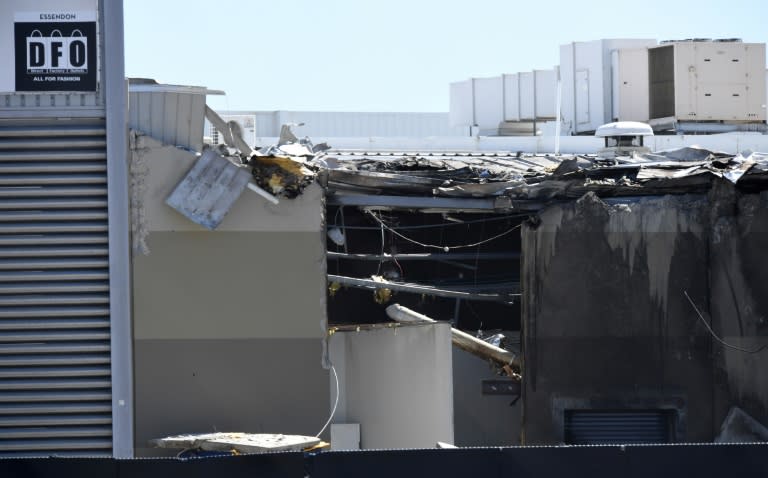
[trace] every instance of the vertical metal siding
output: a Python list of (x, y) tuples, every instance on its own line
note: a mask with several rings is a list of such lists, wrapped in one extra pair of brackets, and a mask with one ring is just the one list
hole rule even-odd
[(666, 410), (631, 410), (609, 411), (585, 410), (566, 410), (565, 415), (565, 443), (570, 444), (626, 444), (649, 443), (667, 443), (671, 440), (670, 411)]
[(197, 151), (202, 151), (202, 146), (204, 123), (204, 111), (206, 99), (206, 95), (202, 93), (175, 92), (162, 89), (162, 85), (157, 85), (157, 91), (146, 90), (138, 91), (132, 91), (129, 96), (129, 126), (134, 129), (140, 131), (160, 140), (165, 144), (185, 147)]
[(650, 119), (667, 117), (675, 115), (675, 93), (674, 70), (674, 45), (654, 48), (648, 50), (649, 70), (649, 87), (650, 97), (649, 101), (650, 115)]
[(104, 120), (0, 120), (0, 455), (110, 455), (112, 448), (109, 293), (109, 256), (108, 252), (106, 131)]

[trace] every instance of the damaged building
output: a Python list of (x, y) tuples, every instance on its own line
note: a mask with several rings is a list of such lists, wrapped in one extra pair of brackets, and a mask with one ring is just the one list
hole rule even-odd
[[(733, 155), (689, 147), (660, 153), (558, 157), (518, 155), (368, 154), (329, 172), (329, 205), (359, 207), (351, 222), (347, 213), (328, 227), (347, 227), (349, 243), (333, 244), (330, 250), (361, 244), (369, 249), (329, 253), (329, 258), (375, 261), (372, 266), (346, 265), (359, 274), (378, 273), (383, 267), (395, 281), (405, 269), (397, 254), (422, 254), (420, 260), (438, 263), (409, 269), (410, 280), (435, 287), (434, 282), (458, 283), (469, 295), (451, 310), (451, 300), (412, 294), (397, 301), (468, 330), (501, 329), (522, 337), (521, 444), (675, 442), (708, 442), (723, 434), (726, 440), (737, 438), (728, 427), (720, 429), (735, 406), (766, 424), (765, 392), (760, 370), (766, 346), (764, 326), (766, 310), (760, 291), (764, 278), (760, 249), (765, 244), (766, 156), (758, 154)], [(366, 317), (377, 317), (374, 298), (359, 297), (352, 310), (366, 307)], [(467, 262), (456, 261), (451, 244), (473, 246)], [(329, 301), (329, 320), (344, 316), (349, 307)], [(366, 242), (354, 228), (367, 226), (371, 232)], [(431, 226), (440, 232), (428, 235), (418, 232)], [(495, 427), (514, 427), (514, 423), (495, 423)], [(522, 232), (502, 237), (520, 225)], [(485, 228), (480, 235), (472, 230), (480, 224)], [(337, 266), (329, 259), (329, 273)], [(498, 294), (490, 305), (485, 298)], [(382, 238), (374, 237), (378, 224)]]
[[(126, 194), (131, 241), (128, 331), (114, 336), (129, 339), (131, 374), (115, 374), (111, 381), (130, 377), (131, 394), (114, 396), (116, 409), (130, 411), (130, 455), (149, 456), (176, 453), (153, 447), (151, 440), (178, 434), (227, 431), (320, 437), (343, 448), (432, 448), (439, 442), (460, 446), (498, 446), (565, 443), (726, 441), (764, 438), (766, 392), (759, 372), (765, 358), (762, 247), (765, 243), (766, 157), (735, 146), (766, 150), (764, 135), (676, 138), (677, 142), (705, 141), (711, 148), (684, 147), (660, 152), (655, 139), (646, 138), (643, 147), (621, 141), (598, 154), (543, 155), (522, 152), (412, 151), (369, 151), (334, 149), (292, 135), (287, 127), (276, 143), (254, 150), (239, 143), (232, 128), (230, 145), (208, 148), (202, 142), (203, 117), (219, 121), (205, 104), (206, 88), (131, 83)], [(64, 402), (19, 409), (17, 378), (9, 377), (5, 411), (8, 453), (101, 453), (112, 450), (111, 427), (73, 424), (82, 419), (111, 421), (104, 381), (81, 379), (77, 374), (105, 374), (104, 367), (64, 363), (42, 372), (63, 374), (59, 382), (29, 376), (21, 386), (64, 387), (64, 394), (24, 395)], [(69, 360), (73, 349), (78, 360), (104, 362), (106, 335), (92, 333), (93, 320), (74, 320), (67, 335), (32, 335), (48, 343), (6, 347), (8, 374), (19, 374), (11, 365), (23, 359), (25, 373), (45, 366), (34, 353), (45, 349), (47, 360)], [(79, 256), (65, 262), (50, 262), (53, 276), (89, 288), (107, 262)], [(74, 139), (55, 158), (83, 148), (103, 159), (103, 142), (85, 140), (104, 131), (81, 122), (61, 130)], [(36, 127), (6, 124), (4, 150), (13, 159), (41, 145), (22, 138)], [(60, 324), (9, 322), (7, 339), (25, 344), (28, 336), (12, 328)], [(104, 308), (89, 305), (69, 312), (101, 314)], [(75, 232), (105, 225), (74, 221)], [(59, 268), (70, 263), (85, 269), (76, 276)], [(8, 259), (12, 272), (32, 264)], [(101, 195), (102, 188), (84, 187), (72, 191)], [(99, 294), (80, 295), (77, 300), (106, 300)], [(43, 184), (42, 193), (67, 191)], [(21, 309), (8, 302), (11, 320)], [(197, 122), (178, 121), (176, 115), (195, 117)], [(20, 232), (8, 240), (30, 241)], [(38, 274), (19, 270), (35, 283)], [(40, 411), (57, 410), (50, 420)], [(81, 432), (100, 438), (80, 440)], [(40, 424), (32, 431), (22, 423)]]
[[(177, 455), (164, 443), (208, 451), (177, 435), (270, 435), (273, 446), (257, 450), (374, 449), (612, 443), (745, 441), (766, 440), (768, 391), (760, 373), (766, 359), (763, 249), (765, 245), (768, 157), (768, 142), (762, 133), (606, 141), (594, 137), (430, 140), (431, 148), (355, 148), (312, 143), (283, 126), (274, 142), (256, 145), (244, 141), (237, 123), (227, 122), (205, 104), (209, 89), (124, 79), (121, 1), (68, 0), (92, 49), (90, 68), (79, 90), (30, 90), (5, 76), (0, 81), (0, 457), (54, 455), (127, 458)], [(5, 31), (24, 28), (32, 39), (28, 4), (14, 1), (0, 4)], [(206, 118), (225, 142), (211, 146), (202, 141)], [(34, 2), (39, 11), (60, 10), (59, 1)]]
[[(735, 413), (765, 424), (764, 393), (758, 370), (763, 354), (759, 248), (763, 242), (767, 157), (758, 153), (724, 153), (693, 146), (655, 152), (638, 141), (606, 138), (606, 148), (597, 154), (555, 156), (522, 153), (416, 152), (334, 150), (296, 137), (285, 127), (277, 145), (242, 152), (233, 136), (231, 144), (197, 155), (161, 144), (143, 132), (132, 134), (133, 163), (139, 175), (137, 246), (146, 245), (150, 254), (134, 257), (136, 348), (151, 347), (135, 362), (140, 369), (165, 369), (160, 379), (137, 380), (137, 413), (145, 409), (147, 427), (137, 426), (137, 447), (152, 436), (205, 429), (205, 420), (263, 430), (308, 434), (307, 423), (321, 424), (332, 413), (322, 436), (350, 448), (424, 448), (442, 442), (465, 446), (475, 445), (697, 442), (746, 438), (728, 427)], [(172, 390), (207, 391), (220, 407), (193, 421), (168, 393)], [(302, 415), (250, 413), (247, 421), (233, 416), (236, 402), (258, 410), (302, 409)], [(233, 185), (226, 200), (207, 198), (225, 176)], [(302, 375), (301, 388), (265, 394), (296, 374)], [(212, 381), (197, 378), (227, 365), (234, 372)], [(248, 172), (244, 182), (222, 172), (229, 167)], [(178, 351), (178, 360), (156, 365), (171, 348)], [(272, 362), (268, 368), (226, 364)], [(461, 333), (484, 345), (462, 345)], [(194, 272), (206, 255), (205, 278)], [(224, 166), (202, 166), (210, 155)], [(305, 394), (320, 398), (308, 409)], [(287, 303), (273, 300), (295, 290)], [(168, 285), (180, 293), (169, 302)], [(202, 354), (219, 347), (222, 354)]]

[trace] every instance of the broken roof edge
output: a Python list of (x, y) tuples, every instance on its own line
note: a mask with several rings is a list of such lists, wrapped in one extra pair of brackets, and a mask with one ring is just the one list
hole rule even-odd
[(129, 88), (129, 93), (180, 93), (204, 95), (225, 95), (226, 93), (222, 90), (216, 90), (201, 86), (180, 85), (170, 84), (162, 84), (153, 79), (145, 78), (128, 78)]

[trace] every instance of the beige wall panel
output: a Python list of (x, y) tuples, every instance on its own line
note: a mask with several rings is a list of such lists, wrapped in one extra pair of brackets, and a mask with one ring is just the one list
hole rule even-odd
[(148, 237), (149, 255), (135, 255), (133, 271), (134, 289), (134, 331), (136, 339), (323, 338), (326, 313), (326, 291), (324, 238), (321, 232), (201, 232), (154, 232)]
[(179, 451), (150, 448), (149, 439), (182, 433), (227, 432), (274, 433), (316, 435), (329, 416), (329, 384), (328, 371), (321, 368), (322, 342), (314, 339), (261, 340), (137, 340), (135, 346), (135, 378), (136, 456), (175, 454)]
[[(203, 227), (196, 224), (165, 204), (165, 200), (194, 164), (198, 157), (194, 153), (171, 146), (164, 145), (159, 141), (148, 136), (137, 136), (132, 143), (132, 159), (135, 171), (141, 171), (144, 177), (139, 192), (133, 192), (140, 197), (138, 202), (143, 211), (145, 219), (143, 226), (151, 234), (155, 231), (206, 231)], [(304, 194), (294, 199), (280, 198), (279, 205), (274, 205), (249, 190), (244, 191), (217, 229), (218, 231), (320, 231), (323, 226), (323, 189), (316, 184), (305, 190)]]

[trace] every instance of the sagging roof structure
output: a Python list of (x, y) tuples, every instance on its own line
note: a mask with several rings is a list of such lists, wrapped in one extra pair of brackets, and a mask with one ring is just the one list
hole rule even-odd
[(761, 190), (768, 187), (768, 154), (759, 153), (731, 154), (694, 147), (687, 147), (663, 152), (633, 154), (629, 156), (599, 155), (582, 155), (566, 156), (493, 153), (430, 152), (426, 153), (330, 151), (319, 159), (329, 166), (327, 184), (330, 204), (422, 209), (501, 210), (537, 211), (550, 202), (578, 198), (589, 192), (608, 198), (615, 197), (692, 193), (707, 190), (714, 178), (723, 178), (750, 190)]

